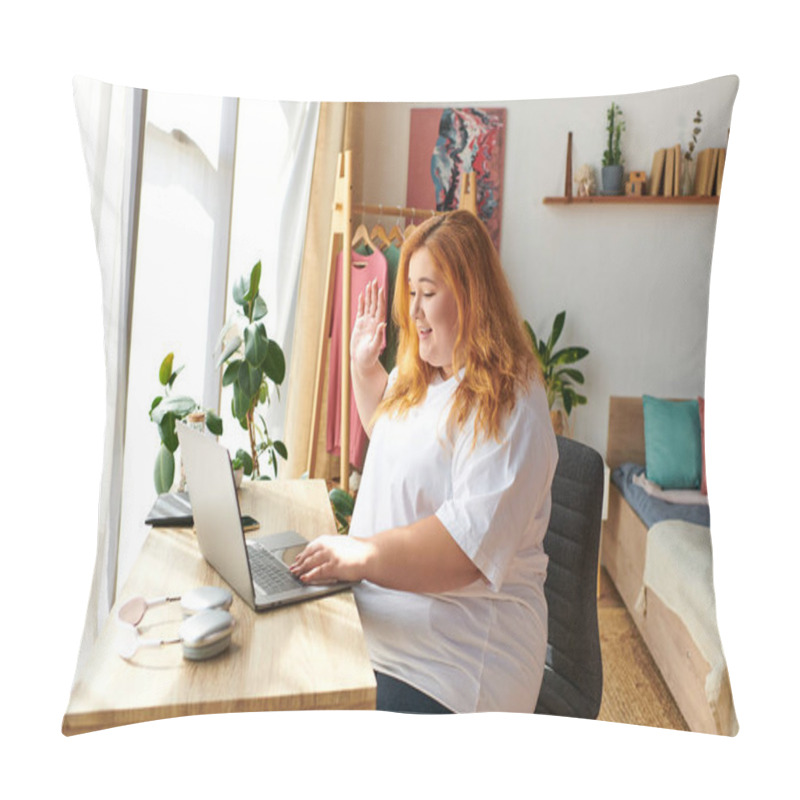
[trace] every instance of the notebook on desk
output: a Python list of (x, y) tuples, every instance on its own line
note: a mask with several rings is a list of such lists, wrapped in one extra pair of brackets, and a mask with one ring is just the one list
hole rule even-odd
[[(188, 492), (163, 493), (158, 495), (145, 520), (145, 524), (155, 527), (194, 527), (194, 521)], [(248, 515), (242, 515), (242, 524), (246, 532), (258, 529), (259, 525), (258, 521)]]
[(297, 554), (309, 543), (298, 531), (286, 531), (253, 539), (245, 537), (230, 457), (227, 449), (210, 436), (179, 423), (176, 427), (181, 448), (199, 548), (205, 559), (244, 601), (256, 612), (341, 591), (353, 584), (339, 583), (312, 586), (302, 583), (288, 569)]

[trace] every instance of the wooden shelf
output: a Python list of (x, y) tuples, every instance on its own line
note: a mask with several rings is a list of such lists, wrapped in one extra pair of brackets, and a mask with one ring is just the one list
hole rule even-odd
[(619, 204), (623, 203), (632, 204), (680, 204), (707, 205), (719, 205), (720, 196), (641, 196), (619, 195), (593, 195), (588, 197), (582, 196), (562, 197), (545, 197), (543, 201), (546, 204)]

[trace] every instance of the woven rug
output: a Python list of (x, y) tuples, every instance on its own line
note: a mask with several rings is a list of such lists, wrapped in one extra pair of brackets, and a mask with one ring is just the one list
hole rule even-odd
[(624, 607), (606, 606), (601, 605), (598, 609), (599, 624), (604, 676), (603, 694), (598, 720), (618, 722), (677, 730), (688, 730), (688, 726), (679, 711), (634, 623)]

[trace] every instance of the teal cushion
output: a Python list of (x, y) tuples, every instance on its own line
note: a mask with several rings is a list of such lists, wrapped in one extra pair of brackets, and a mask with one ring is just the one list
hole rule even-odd
[(700, 487), (702, 475), (702, 450), (698, 400), (680, 401), (671, 401), (644, 395), (643, 400), (646, 473), (648, 479), (665, 489), (695, 489)]

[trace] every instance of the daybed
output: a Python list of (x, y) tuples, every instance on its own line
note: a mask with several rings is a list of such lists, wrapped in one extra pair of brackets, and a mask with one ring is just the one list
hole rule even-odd
[(729, 678), (717, 628), (711, 562), (711, 548), (708, 506), (694, 497), (691, 504), (666, 503), (654, 495), (659, 489), (651, 485), (646, 493), (640, 486), (646, 463), (643, 398), (610, 397), (607, 464), (611, 471), (607, 517), (602, 527), (601, 560), (623, 600), (691, 731), (731, 735), (738, 731)]

